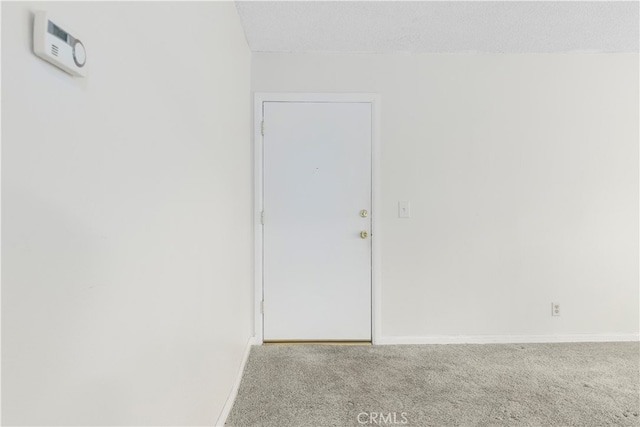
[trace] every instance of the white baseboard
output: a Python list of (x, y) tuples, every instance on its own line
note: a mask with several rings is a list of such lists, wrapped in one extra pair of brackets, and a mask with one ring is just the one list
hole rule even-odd
[(246, 346), (241, 365), (235, 381), (234, 382), (232, 389), (230, 393), (218, 419), (215, 425), (217, 427), (224, 427), (229, 414), (230, 413), (236, 398), (248, 358), (252, 346), (256, 345), (257, 341), (255, 335), (249, 338)]
[(488, 335), (466, 336), (413, 336), (381, 337), (376, 340), (376, 344), (385, 345), (418, 344), (478, 344), (501, 343), (538, 343), (603, 342), (640, 341), (640, 334), (568, 334), (566, 335)]

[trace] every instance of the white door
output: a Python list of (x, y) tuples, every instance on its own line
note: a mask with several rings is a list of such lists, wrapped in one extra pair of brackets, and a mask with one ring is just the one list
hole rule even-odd
[(371, 340), (371, 188), (372, 104), (363, 103), (263, 102), (264, 131), (263, 144), (263, 187), (264, 201), (263, 253), (264, 341), (280, 341)]

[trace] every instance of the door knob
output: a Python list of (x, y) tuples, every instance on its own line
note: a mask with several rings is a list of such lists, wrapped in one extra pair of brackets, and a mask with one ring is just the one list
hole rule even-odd
[(366, 239), (368, 236), (368, 232), (366, 231), (361, 231), (360, 236), (362, 239)]

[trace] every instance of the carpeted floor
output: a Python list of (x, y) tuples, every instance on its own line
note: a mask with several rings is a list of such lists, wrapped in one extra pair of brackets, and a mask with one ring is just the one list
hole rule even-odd
[(322, 345), (260, 346), (252, 349), (237, 398), (227, 421), (227, 426), (319, 427), (324, 426), (510, 426), (640, 426), (640, 342), (622, 343), (518, 344), (387, 346), (326, 346)]

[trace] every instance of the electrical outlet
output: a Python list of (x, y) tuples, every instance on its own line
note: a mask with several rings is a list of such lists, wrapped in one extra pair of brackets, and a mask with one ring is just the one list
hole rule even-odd
[(560, 304), (558, 303), (552, 303), (552, 316), (560, 316)]

